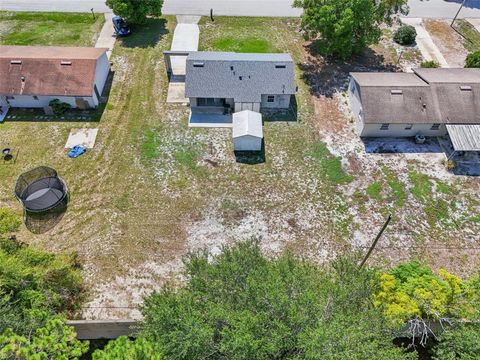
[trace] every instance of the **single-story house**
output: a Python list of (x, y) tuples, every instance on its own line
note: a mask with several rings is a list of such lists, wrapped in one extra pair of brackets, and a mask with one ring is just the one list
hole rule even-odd
[(198, 114), (226, 115), (236, 112), (247, 110), (259, 112), (263, 109), (289, 109), (292, 95), (296, 93), (294, 62), (289, 54), (256, 54), (225, 52), (193, 52), (188, 55), (186, 62), (185, 95), (189, 99), (192, 115)]
[(244, 111), (237, 112), (233, 114), (232, 127), (232, 132), (234, 151), (261, 151), (263, 138), (263, 129), (262, 116), (260, 113), (249, 110), (242, 110)]
[(0, 104), (7, 107), (38, 108), (47, 107), (53, 98), (69, 104), (74, 108), (88, 109), (98, 106), (100, 98), (109, 74), (110, 66), (106, 48), (72, 47), (0, 46)]
[[(440, 136), (448, 134), (452, 137), (461, 137), (466, 141), (471, 141), (471, 131), (479, 131), (476, 137), (480, 138), (480, 69), (464, 68), (448, 68), (426, 69), (414, 69), (414, 73), (351, 73), (349, 89), (351, 108), (354, 114), (359, 134), (363, 137), (397, 137), (421, 135), (426, 136)], [(479, 144), (468, 147), (473, 150)]]

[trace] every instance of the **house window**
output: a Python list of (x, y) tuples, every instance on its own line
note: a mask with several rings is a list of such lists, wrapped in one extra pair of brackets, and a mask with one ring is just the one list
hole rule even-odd
[(439, 130), (440, 124), (436, 123), (432, 125), (430, 130)]
[(38, 96), (33, 96), (34, 101), (35, 100), (38, 100)]
[(405, 129), (406, 130), (411, 130), (413, 128), (413, 124), (406, 124)]
[(275, 102), (275, 96), (271, 95), (268, 95), (267, 98), (267, 102), (270, 103), (271, 103)]
[(387, 123), (383, 123), (380, 128), (380, 130), (388, 130), (389, 128), (389, 124)]
[(225, 101), (223, 100), (225, 99), (217, 98), (197, 98), (197, 106), (224, 106)]

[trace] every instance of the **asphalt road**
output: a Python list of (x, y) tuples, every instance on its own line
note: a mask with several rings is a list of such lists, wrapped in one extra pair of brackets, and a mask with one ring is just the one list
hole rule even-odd
[[(212, 8), (215, 15), (260, 16), (300, 16), (300, 9), (295, 9), (291, 7), (292, 0), (165, 0), (164, 9), (164, 14), (203, 15), (208, 15)], [(0, 0), (0, 10), (23, 11), (54, 11), (77, 12), (89, 12), (92, 7), (95, 12), (105, 12), (109, 11), (102, 0)], [(409, 17), (452, 18), (460, 6), (461, 0), (410, 0), (409, 4), (411, 9)], [(480, 18), (480, 0), (467, 0), (465, 6), (458, 17)]]

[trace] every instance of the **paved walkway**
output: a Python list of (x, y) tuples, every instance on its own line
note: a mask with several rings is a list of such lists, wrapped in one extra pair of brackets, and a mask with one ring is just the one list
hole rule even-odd
[(104, 13), (105, 18), (105, 22), (102, 29), (96, 42), (95, 47), (100, 48), (108, 48), (107, 57), (110, 58), (113, 49), (116, 41), (116, 38), (112, 22), (113, 13)]
[(441, 67), (450, 67), (446, 60), (433, 41), (430, 35), (424, 27), (421, 18), (401, 18), (402, 23), (414, 26), (417, 32), (416, 42), (421, 53), (425, 60), (429, 61), (433, 60), (439, 63)]
[[(199, 42), (199, 28), (197, 24), (200, 19), (200, 16), (177, 16), (177, 25), (174, 32), (171, 49), (175, 51), (197, 51)], [(176, 75), (171, 78), (179, 80), (170, 80), (167, 98), (167, 103), (188, 103), (188, 99), (185, 96), (185, 88), (184, 77), (186, 73), (186, 56), (172, 56), (171, 59), (172, 70), (174, 75)]]

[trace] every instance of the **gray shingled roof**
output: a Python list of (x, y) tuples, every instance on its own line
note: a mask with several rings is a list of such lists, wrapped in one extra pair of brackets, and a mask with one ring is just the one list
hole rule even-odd
[(295, 94), (296, 90), (293, 60), (289, 54), (253, 54), (222, 52), (192, 52), (187, 58), (185, 89), (186, 97), (232, 98), (237, 102), (261, 102), (261, 95)]
[(444, 68), (440, 69), (414, 69), (415, 73), (351, 73), (352, 78), (357, 82), (362, 103), (364, 123), (426, 123), (467, 124), (480, 123), (480, 69)]

